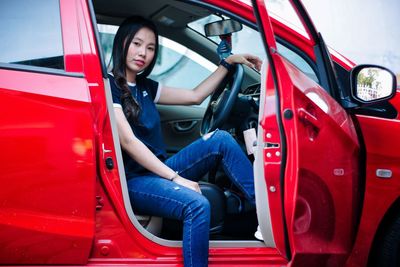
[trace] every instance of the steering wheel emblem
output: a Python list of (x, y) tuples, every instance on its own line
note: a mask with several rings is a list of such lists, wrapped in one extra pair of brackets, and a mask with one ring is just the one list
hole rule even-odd
[(212, 113), (216, 113), (215, 112), (218, 106), (218, 102), (220, 101), (216, 100), (214, 101), (212, 101), (210, 105), (211, 107)]

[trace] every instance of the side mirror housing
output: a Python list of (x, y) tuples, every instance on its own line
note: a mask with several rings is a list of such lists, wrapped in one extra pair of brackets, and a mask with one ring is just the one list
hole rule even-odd
[(223, 19), (225, 20), (221, 20), (209, 23), (204, 26), (205, 34), (207, 37), (225, 35), (242, 30), (242, 24), (234, 20), (230, 19)]
[(352, 98), (361, 106), (365, 105), (374, 104), (386, 101), (390, 99), (395, 95), (396, 91), (396, 78), (394, 74), (388, 69), (381, 66), (375, 65), (358, 65), (352, 69), (351, 74), (351, 90)]

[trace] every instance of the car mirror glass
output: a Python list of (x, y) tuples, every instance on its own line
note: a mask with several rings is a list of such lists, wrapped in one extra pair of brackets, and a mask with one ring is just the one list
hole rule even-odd
[(225, 20), (221, 20), (209, 23), (204, 26), (205, 35), (208, 37), (212, 36), (216, 36), (225, 35), (242, 30), (242, 24), (234, 20), (230, 19), (223, 19)]
[(379, 100), (384, 100), (388, 99), (394, 95), (396, 87), (396, 79), (393, 73), (387, 69), (379, 66), (374, 66), (359, 66), (355, 68), (355, 72), (353, 75), (354, 80), (353, 87), (353, 96), (359, 101), (365, 103), (370, 103), (375, 102)]

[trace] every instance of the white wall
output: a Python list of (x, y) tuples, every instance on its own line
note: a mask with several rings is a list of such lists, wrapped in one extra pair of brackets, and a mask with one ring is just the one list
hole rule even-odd
[(400, 82), (400, 0), (382, 0), (378, 1), (374, 0), (302, 0), (314, 22), (316, 27), (323, 35), (325, 40), (328, 45), (358, 64), (365, 63), (370, 63), (382, 65), (389, 68), (397, 74)]

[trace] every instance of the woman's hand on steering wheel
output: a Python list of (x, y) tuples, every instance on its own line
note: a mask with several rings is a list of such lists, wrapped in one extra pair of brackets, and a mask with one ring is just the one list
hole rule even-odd
[(244, 72), (242, 64), (254, 69), (261, 70), (262, 60), (256, 56), (249, 54), (234, 54), (236, 55), (231, 55), (225, 59), (226, 62), (234, 66), (227, 76), (211, 96), (209, 104), (204, 114), (201, 126), (201, 136), (216, 129), (223, 126), (229, 115), (233, 107), (241, 88)]
[(258, 71), (262, 70), (261, 69), (262, 61), (259, 57), (249, 54), (233, 54), (235, 55), (231, 55), (226, 58), (225, 61), (230, 64), (243, 64)]

